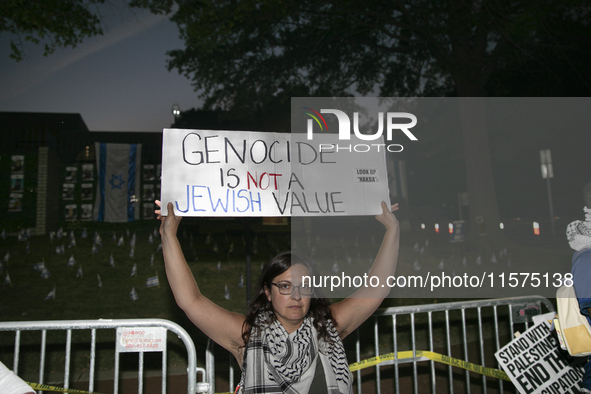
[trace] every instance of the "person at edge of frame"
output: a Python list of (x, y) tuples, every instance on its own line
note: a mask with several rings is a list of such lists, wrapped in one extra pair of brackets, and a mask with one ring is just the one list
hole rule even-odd
[[(585, 213), (585, 221), (574, 221), (567, 226), (566, 234), (570, 247), (576, 251), (573, 256), (571, 272), (573, 276), (573, 284), (579, 305), (581, 314), (585, 315), (591, 325), (591, 320), (590, 316), (591, 312), (591, 181), (583, 188), (583, 194), (585, 205), (583, 209)], [(582, 393), (591, 393), (591, 360), (588, 360), (584, 367), (583, 387), (581, 389)]]
[[(176, 301), (192, 322), (210, 338), (232, 353), (242, 368), (242, 376), (236, 391), (244, 394), (267, 393), (306, 393), (347, 394), (352, 393), (352, 379), (342, 341), (374, 313), (391, 289), (387, 286), (361, 287), (351, 296), (331, 306), (325, 298), (314, 297), (314, 288), (302, 282), (302, 276), (313, 276), (312, 269), (307, 259), (292, 252), (284, 252), (271, 259), (262, 272), (257, 294), (251, 302), (246, 316), (225, 310), (202, 295), (185, 259), (176, 234), (181, 218), (175, 215), (172, 203), (167, 203), (168, 215), (163, 217), (160, 210), (155, 211), (161, 221), (160, 229), (166, 273)], [(400, 230), (398, 221), (393, 212), (399, 209), (396, 203), (390, 209), (382, 201), (382, 212), (375, 217), (386, 229), (382, 243), (368, 275), (378, 277), (381, 283), (386, 283), (386, 277), (394, 275), (398, 258)], [(160, 208), (162, 203), (156, 199), (156, 203)]]
[(10, 370), (0, 361), (0, 392), (3, 394), (35, 394), (35, 391), (24, 381)]

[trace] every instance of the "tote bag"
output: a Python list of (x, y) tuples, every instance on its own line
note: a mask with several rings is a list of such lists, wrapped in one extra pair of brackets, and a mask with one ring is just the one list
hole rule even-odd
[(587, 356), (591, 355), (591, 327), (586, 317), (580, 313), (579, 303), (573, 286), (567, 286), (563, 285), (557, 290), (556, 297), (559, 327), (556, 327), (558, 334), (562, 339), (570, 355), (577, 357)]

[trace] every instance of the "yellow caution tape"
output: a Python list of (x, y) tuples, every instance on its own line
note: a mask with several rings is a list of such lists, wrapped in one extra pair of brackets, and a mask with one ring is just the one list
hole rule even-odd
[(49, 391), (66, 393), (75, 394), (101, 394), (99, 393), (80, 390), (74, 389), (57, 387), (44, 384), (39, 384), (37, 383), (25, 382), (35, 390)]
[[(470, 371), (487, 376), (508, 381), (511, 381), (504, 371), (493, 368), (485, 367), (448, 356), (428, 351), (416, 350), (415, 353), (416, 357), (424, 357), (434, 361), (449, 365), (454, 366)], [(391, 353), (370, 358), (357, 363), (352, 364), (348, 367), (352, 372), (379, 364), (382, 362), (396, 359), (401, 360), (415, 357), (412, 351), (403, 351), (396, 353)]]
[[(494, 378), (511, 381), (504, 371), (493, 368), (484, 367), (479, 365), (455, 358), (437, 353), (428, 351), (416, 350), (413, 356), (413, 351), (403, 351), (396, 353), (390, 353), (383, 355), (374, 357), (355, 363), (348, 365), (351, 372), (377, 365), (385, 361), (407, 359), (417, 357), (424, 357), (430, 360), (448, 365), (458, 367), (473, 372)], [(101, 393), (91, 392), (73, 389), (67, 389), (41, 384), (27, 382), (34, 390), (39, 390), (78, 394), (99, 394)], [(229, 392), (225, 393), (216, 393), (219, 394), (233, 394)]]

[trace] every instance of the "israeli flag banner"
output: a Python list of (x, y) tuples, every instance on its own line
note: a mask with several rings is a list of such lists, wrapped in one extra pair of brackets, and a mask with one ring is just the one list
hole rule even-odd
[(117, 144), (95, 143), (95, 150), (97, 159), (98, 179), (97, 193), (94, 208), (94, 220), (101, 222), (126, 222), (140, 219), (140, 210), (136, 203), (139, 199), (140, 193), (140, 178), (136, 175), (141, 169), (141, 144)]

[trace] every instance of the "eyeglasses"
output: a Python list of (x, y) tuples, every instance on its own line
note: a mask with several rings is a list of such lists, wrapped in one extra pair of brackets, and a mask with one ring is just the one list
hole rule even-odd
[(292, 295), (297, 287), (301, 296), (311, 296), (314, 290), (313, 287), (307, 286), (302, 285), (298, 286), (293, 285), (289, 282), (281, 282), (279, 283), (270, 283), (278, 288), (279, 293), (283, 295)]

